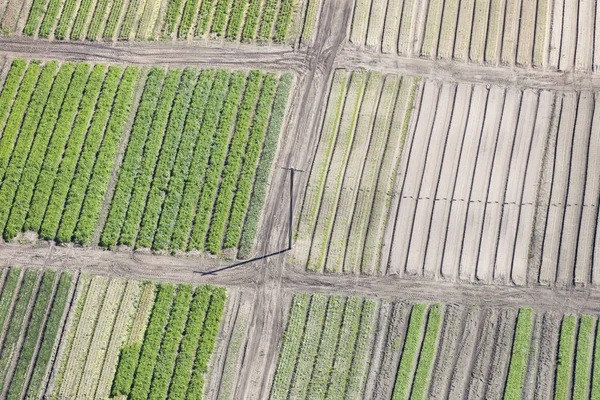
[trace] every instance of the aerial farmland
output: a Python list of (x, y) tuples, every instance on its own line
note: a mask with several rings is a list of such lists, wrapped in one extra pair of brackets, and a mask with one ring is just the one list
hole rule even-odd
[(600, 8), (595, 1), (541, 0), (0, 0), (0, 399), (600, 399)]

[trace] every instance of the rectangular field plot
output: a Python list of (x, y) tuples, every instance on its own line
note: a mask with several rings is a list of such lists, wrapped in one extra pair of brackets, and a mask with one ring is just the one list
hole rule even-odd
[(334, 77), (316, 156), (310, 171), (310, 176), (299, 220), (294, 256), (297, 263), (308, 266), (309, 270), (356, 273), (375, 273), (380, 254), (393, 184), (411, 112), (413, 99), (417, 84), (415, 78), (392, 75), (383, 76), (377, 73), (350, 72), (343, 70), (337, 70)]
[(227, 299), (225, 289), (205, 285), (194, 288), (188, 285), (159, 284), (81, 274), (74, 299), (58, 349), (58, 353), (50, 379), (45, 382), (44, 392), (52, 398), (104, 398), (127, 395), (131, 398), (153, 398), (158, 395), (171, 398), (200, 398), (204, 389), (204, 377), (211, 360)]
[(219, 70), (141, 68), (52, 62), (43, 64), (16, 59), (12, 63), (0, 95), (0, 230), (7, 242), (24, 232), (34, 232), (45, 239), (111, 248), (117, 244), (169, 251), (206, 250), (216, 254), (225, 250), (247, 257), (251, 255), (283, 123), (293, 79), (291, 74), (276, 75), (255, 70), (248, 73)]
[[(355, 0), (349, 39), (352, 48), (364, 48), (381, 52), (437, 59), (449, 59), (482, 64), (547, 68), (565, 71), (594, 71), (598, 69), (598, 34), (600, 28), (596, 22), (600, 13), (592, 0), (579, 1), (570, 6), (551, 0), (406, 0)], [(425, 23), (416, 23), (414, 10), (420, 10)]]
[(564, 286), (574, 284), (588, 285), (600, 282), (600, 242), (598, 232), (598, 201), (600, 194), (598, 133), (600, 120), (597, 94), (589, 91), (565, 92), (425, 81), (365, 71), (350, 72), (342, 69), (335, 71), (299, 217), (291, 260), (297, 266), (315, 272), (394, 275), (418, 278), (475, 281), (486, 283), (525, 285), (529, 282)]
[(517, 309), (435, 304), (415, 304), (401, 300), (377, 300), (352, 296), (309, 294), (302, 293), (294, 296), (284, 333), (281, 339), (280, 350), (270, 395), (274, 399), (301, 398), (389, 398), (394, 399), (417, 398), (421, 399), (480, 398), (485, 393), (496, 398), (517, 399), (538, 397), (547, 398), (594, 398), (599, 382), (596, 370), (595, 345), (600, 337), (597, 332), (596, 317), (588, 316), (562, 315), (525, 308)]
[(600, 192), (596, 170), (598, 109), (594, 92), (561, 93), (464, 85), (442, 84), (426, 81), (419, 110), (414, 112), (414, 129), (409, 130), (397, 180), (399, 203), (393, 213), (394, 229), (387, 263), (379, 267), (390, 274), (524, 285), (528, 281), (562, 285), (595, 283), (597, 244), (597, 200)]
[(41, 398), (48, 380), (52, 363), (60, 337), (60, 331), (69, 307), (69, 299), (72, 295), (74, 278), (72, 272), (62, 272), (49, 269), (42, 270), (14, 267), (2, 270), (3, 279), (0, 298), (0, 323), (4, 330), (0, 334), (0, 368), (2, 372), (0, 383), (2, 390), (1, 397), (9, 399), (30, 398)]
[(5, 33), (16, 33), (34, 37), (73, 41), (84, 40), (93, 41), (178, 39), (182, 40), (219, 39), (234, 41), (268, 43), (294, 43), (301, 33), (304, 41), (310, 41), (318, 18), (322, 0), (304, 0), (300, 1), (286, 0), (155, 0), (31, 0), (24, 2), (20, 0), (8, 0), (7, 10), (0, 20), (0, 26)]

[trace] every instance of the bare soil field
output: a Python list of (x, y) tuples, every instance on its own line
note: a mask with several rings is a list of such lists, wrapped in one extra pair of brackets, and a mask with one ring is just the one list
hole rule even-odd
[(345, 47), (351, 49), (359, 49), (363, 52), (380, 52), (420, 58), (453, 60), (493, 66), (498, 65), (530, 69), (593, 72), (597, 70), (598, 28), (595, 23), (600, 13), (594, 1), (572, 3), (550, 0), (478, 0), (454, 0), (368, 1), (356, 0), (348, 40)]

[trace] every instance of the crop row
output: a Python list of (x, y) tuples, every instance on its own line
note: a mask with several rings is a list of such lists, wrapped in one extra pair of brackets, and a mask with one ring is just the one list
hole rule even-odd
[(0, 298), (0, 323), (6, 330), (0, 333), (0, 367), (3, 373), (0, 379), (6, 390), (6, 399), (18, 399), (26, 396), (34, 398), (38, 397), (49, 366), (59, 327), (65, 310), (65, 305), (72, 285), (72, 275), (66, 272), (61, 274), (51, 269), (41, 272), (35, 269), (22, 270), (14, 267), (3, 271), (6, 275)]
[(128, 2), (121, 0), (35, 0), (21, 11), (27, 17), (23, 30), (24, 35), (48, 38), (78, 40), (107, 40), (135, 38), (145, 40), (154, 38), (153, 33), (156, 27), (164, 38), (224, 38), (235, 41), (284, 42), (294, 42), (299, 21), (293, 19), (303, 19), (304, 13), (302, 9), (306, 8), (306, 17), (304, 22), (308, 28), (304, 38), (310, 39), (318, 18), (318, 12), (321, 0), (314, 0), (297, 2), (290, 0), (268, 0), (264, 2), (257, 0), (168, 0), (165, 7), (153, 1), (132, 0)]

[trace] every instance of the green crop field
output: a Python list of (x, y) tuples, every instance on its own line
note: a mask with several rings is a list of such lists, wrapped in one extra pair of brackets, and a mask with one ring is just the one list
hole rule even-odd
[[(8, 11), (0, 21), (3, 31), (21, 33), (28, 36), (61, 40), (86, 40), (90, 41), (178, 39), (182, 40), (219, 39), (234, 41), (268, 43), (294, 43), (301, 35), (303, 42), (312, 39), (320, 7), (321, 0), (170, 0), (166, 1), (156, 0), (37, 0), (29, 1), (25, 7), (20, 7), (21, 0), (9, 0)], [(21, 28), (14, 21), (14, 14), (26, 21)]]
[(469, 307), (455, 305), (413, 304), (400, 299), (387, 300), (300, 293), (293, 297), (284, 333), (281, 339), (280, 351), (271, 389), (271, 399), (300, 398), (375, 398), (414, 399), (479, 397), (484, 391), (508, 399), (521, 399), (534, 394), (543, 398), (596, 398), (600, 378), (594, 356), (594, 342), (598, 340), (596, 318), (591, 316), (563, 316), (550, 312), (538, 312), (530, 308), (512, 309)]
[(126, 395), (133, 399), (144, 398), (198, 399), (202, 397), (204, 381), (220, 327), (227, 296), (224, 288), (202, 285), (194, 288), (190, 285), (158, 284), (125, 279), (58, 271), (52, 269), (42, 270), (13, 267), (2, 271), (2, 291), (0, 297), (0, 317), (5, 328), (0, 335), (0, 366), (2, 373), (3, 398), (15, 399), (24, 398), (102, 398)]
[(208, 251), (217, 255), (224, 249), (238, 249), (241, 257), (251, 256), (293, 81), (292, 74), (278, 75), (255, 70), (248, 73), (224, 70), (173, 69), (128, 67), (49, 62), (44, 64), (17, 59), (12, 63), (0, 95), (0, 200), (0, 230), (8, 242), (23, 232), (35, 232), (45, 239), (111, 248), (117, 244), (167, 251)]

